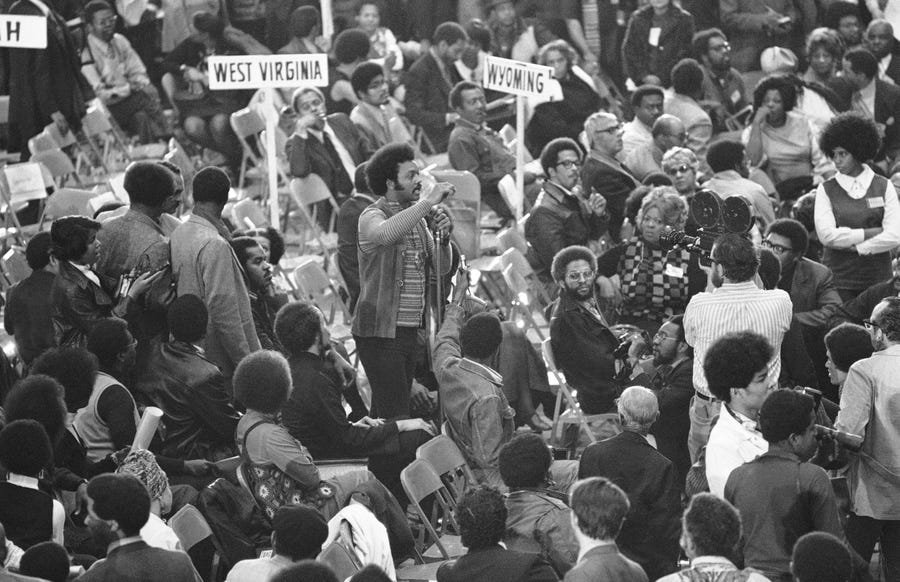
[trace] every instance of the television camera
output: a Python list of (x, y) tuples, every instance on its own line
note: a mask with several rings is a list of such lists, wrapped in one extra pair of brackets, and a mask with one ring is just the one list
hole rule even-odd
[(727, 233), (746, 234), (754, 224), (750, 205), (742, 196), (733, 196), (723, 200), (712, 190), (699, 190), (690, 202), (690, 211), (698, 226), (696, 237), (682, 231), (670, 230), (659, 236), (660, 247), (665, 251), (681, 248), (700, 255), (701, 263), (705, 266), (711, 265), (710, 257), (714, 241), (720, 236)]

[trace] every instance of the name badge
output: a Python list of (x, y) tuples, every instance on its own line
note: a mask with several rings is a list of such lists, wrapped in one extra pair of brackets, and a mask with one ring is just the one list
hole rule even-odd
[(730, 98), (733, 104), (737, 104), (739, 101), (741, 97), (740, 91), (736, 90), (732, 93)]
[(650, 45), (654, 47), (658, 47), (661, 33), (661, 27), (652, 27), (649, 32), (648, 41)]
[(867, 202), (868, 208), (874, 209), (875, 208), (883, 208), (885, 205), (885, 201), (883, 197), (876, 198), (867, 198)]
[(666, 264), (665, 268), (664, 273), (667, 276), (678, 278), (684, 278), (684, 269), (671, 264)]

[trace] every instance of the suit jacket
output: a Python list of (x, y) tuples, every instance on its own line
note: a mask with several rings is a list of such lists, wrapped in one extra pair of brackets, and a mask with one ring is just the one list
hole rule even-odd
[(626, 519), (617, 538), (617, 542), (624, 555), (638, 562), (652, 580), (676, 570), (679, 548), (681, 507), (679, 486), (674, 465), (660, 453), (640, 434), (626, 430), (614, 437), (589, 445), (582, 456), (579, 467), (579, 478), (599, 476), (607, 477), (625, 491), (631, 503)]
[(194, 568), (187, 554), (183, 552), (166, 550), (150, 547), (143, 540), (112, 549), (106, 558), (98, 561), (77, 580), (87, 582), (200, 582), (201, 578)]
[[(26, 145), (28, 140), (42, 131), (43, 127), (52, 121), (51, 114), (60, 111), (74, 132), (81, 128), (81, 120), (87, 110), (86, 103), (94, 96), (87, 81), (81, 73), (80, 55), (62, 17), (52, 9), (46, 19), (48, 45), (44, 50), (22, 49), (9, 49), (9, 151), (21, 151), (23, 162), (30, 155)], [(40, 7), (27, 0), (20, 0), (13, 4), (9, 11), (13, 15), (45, 16)]]
[[(335, 197), (340, 202), (352, 192), (354, 175), (341, 175), (346, 171), (339, 159), (333, 161), (321, 140), (311, 134), (304, 138), (294, 133), (286, 145), (286, 154), (289, 160), (291, 176), (305, 177), (312, 173), (317, 174), (324, 182)], [(326, 122), (343, 145), (356, 166), (369, 158), (372, 152), (368, 151), (364, 140), (357, 127), (352, 123), (347, 115), (342, 113), (337, 113), (326, 116)]]
[[(881, 124), (885, 124), (885, 133), (881, 149), (876, 157), (875, 161), (888, 160), (894, 160), (900, 153), (900, 88), (876, 78), (874, 121)], [(841, 111), (848, 111), (851, 107), (853, 94), (855, 90), (844, 77), (834, 77), (828, 84), (838, 97), (838, 104)]]
[[(446, 115), (449, 111), (448, 97), (452, 86), (445, 81), (438, 64), (430, 51), (426, 51), (410, 68), (406, 75), (405, 85), (407, 89), (405, 104), (409, 120), (423, 129), (438, 152), (446, 152), (451, 128), (446, 122)], [(462, 79), (455, 67), (449, 66), (447, 70), (451, 80), (454, 85)]]
[(552, 568), (539, 555), (509, 550), (496, 546), (490, 548), (469, 552), (455, 560), (441, 565), (437, 572), (437, 582), (468, 582), (486, 580), (502, 580), (506, 582), (554, 582), (559, 580)]
[(617, 168), (593, 155), (589, 155), (586, 159), (582, 171), (582, 184), (586, 193), (594, 190), (603, 195), (607, 202), (607, 211), (610, 215), (609, 224), (610, 234), (618, 241), (621, 226), (624, 219), (624, 207), (627, 196), (641, 184), (629, 173), (627, 167)]
[(620, 553), (618, 547), (614, 544), (594, 548), (588, 551), (576, 565), (565, 575), (564, 582), (589, 582), (604, 581), (627, 582), (648, 582), (648, 576), (638, 564)]
[(360, 293), (360, 282), (358, 248), (358, 227), (359, 217), (366, 208), (375, 201), (371, 195), (362, 195), (358, 194), (344, 201), (338, 212), (335, 229), (338, 235), (338, 267), (347, 287), (349, 295), (349, 310), (353, 313)]
[(894, 83), (900, 83), (900, 44), (895, 40), (893, 43), (892, 56), (891, 61), (885, 71), (885, 75), (894, 81)]
[(790, 293), (795, 319), (804, 326), (817, 327), (823, 327), (834, 312), (841, 303), (840, 296), (834, 284), (832, 272), (828, 267), (806, 258), (801, 258), (794, 270)]
[(238, 363), (248, 354), (261, 348), (256, 334), (249, 296), (239, 262), (230, 245), (209, 220), (193, 213), (188, 219), (174, 230), (171, 237), (172, 270), (177, 282), (178, 295), (193, 294), (201, 298), (206, 305), (209, 313), (207, 332), (204, 342), (206, 357), (220, 368), (224, 376), (230, 379)]

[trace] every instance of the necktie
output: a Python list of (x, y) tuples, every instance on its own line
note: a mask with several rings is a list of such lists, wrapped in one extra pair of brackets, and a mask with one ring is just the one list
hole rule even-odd
[(859, 91), (854, 91), (852, 99), (852, 109), (856, 111), (869, 118), (874, 118), (874, 112), (870, 111), (863, 98)]

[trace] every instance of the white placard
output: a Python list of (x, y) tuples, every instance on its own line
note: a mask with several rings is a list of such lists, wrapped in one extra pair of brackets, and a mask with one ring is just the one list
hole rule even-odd
[(527, 97), (541, 95), (553, 77), (553, 71), (551, 67), (496, 57), (486, 56), (484, 67), (484, 88)]
[(255, 55), (233, 56), (212, 56), (208, 58), (208, 80), (210, 90), (236, 90), (270, 88), (284, 88), (304, 86), (318, 86), (323, 87), (328, 85), (328, 71), (327, 56), (323, 54), (303, 54), (301, 55)]
[(46, 18), (42, 16), (31, 16), (9, 15), (0, 15), (0, 47), (35, 49), (45, 49), (47, 45), (47, 27)]

